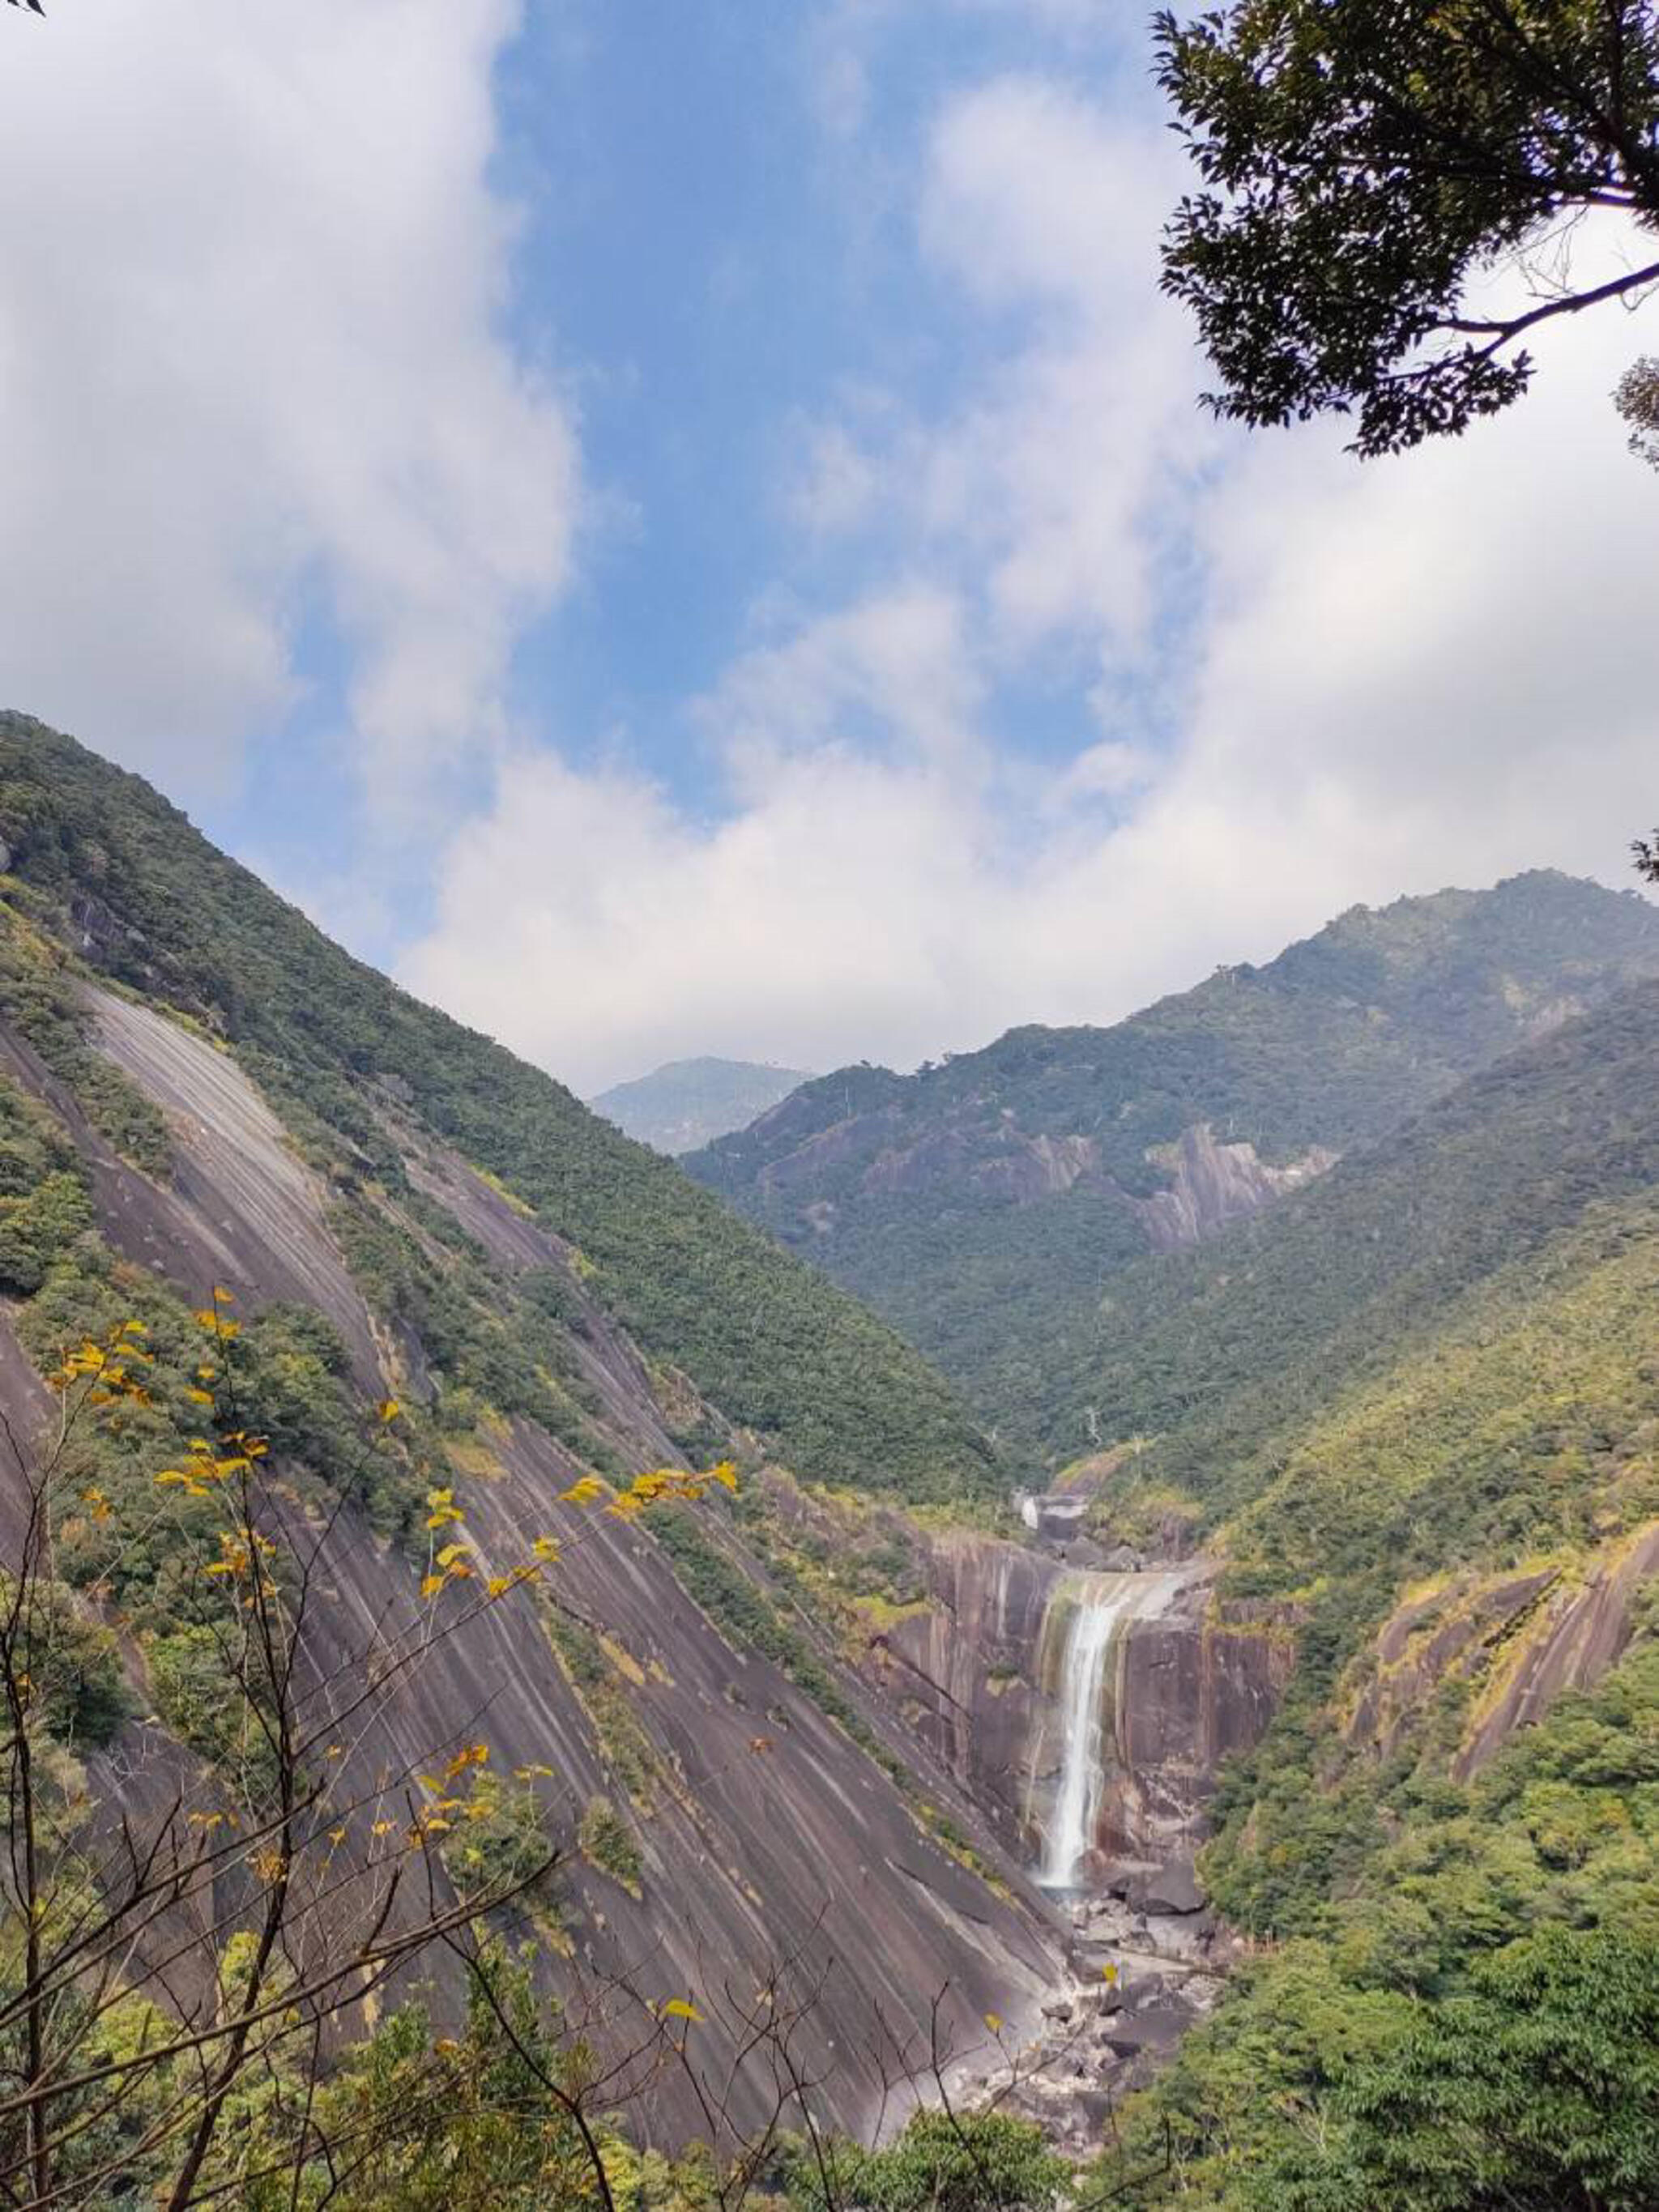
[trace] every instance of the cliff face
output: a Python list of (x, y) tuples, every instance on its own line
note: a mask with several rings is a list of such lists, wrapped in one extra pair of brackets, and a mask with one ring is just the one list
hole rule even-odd
[(1104, 1777), (1093, 1844), (1100, 1856), (1156, 1863), (1189, 1857), (1206, 1831), (1206, 1808), (1222, 1759), (1258, 1740), (1282, 1694), (1292, 1655), (1285, 1639), (1270, 1626), (1218, 1619), (1207, 1563), (1114, 1577), (1077, 1573), (1048, 1555), (986, 1538), (941, 1540), (933, 1553), (933, 1602), (928, 1611), (897, 1623), (889, 1633), (886, 1679), (911, 1728), (988, 1814), (1010, 1847), (1035, 1858), (1052, 1811), (1065, 1749), (1064, 1702), (1068, 1641), (1079, 1604), (1108, 1592), (1126, 1604), (1109, 1657), (1103, 1700)]
[(1252, 1143), (1218, 1143), (1209, 1123), (1186, 1129), (1176, 1145), (1156, 1149), (1149, 1157), (1170, 1176), (1167, 1187), (1135, 1203), (1150, 1245), (1161, 1251), (1201, 1241), (1234, 1220), (1246, 1217), (1279, 1196), (1301, 1187), (1336, 1164), (1337, 1152), (1317, 1145), (1284, 1167), (1272, 1167), (1260, 1159)]
[(1449, 1577), (1402, 1601), (1352, 1672), (1346, 1688), (1346, 1733), (1349, 1741), (1387, 1756), (1422, 1718), (1435, 1693), (1453, 1682), (1465, 1689), (1469, 1713), (1451, 1762), (1459, 1780), (1473, 1777), (1520, 1729), (1535, 1722), (1564, 1693), (1591, 1688), (1622, 1656), (1635, 1631), (1634, 1603), (1643, 1584), (1659, 1573), (1659, 1520), (1571, 1567), (1552, 1562), (1497, 1577)]
[[(557, 1883), (568, 1954), (546, 1962), (555, 1978), (635, 1977), (647, 1960), (651, 1996), (701, 1988), (799, 1951), (827, 1976), (802, 2056), (824, 2079), (823, 2110), (848, 2126), (862, 2126), (879, 2099), (878, 2021), (921, 2023), (936, 1992), (963, 2033), (994, 2010), (1018, 2030), (1033, 2026), (1058, 1970), (1059, 1935), (1012, 1855), (947, 1774), (927, 1771), (910, 1796), (775, 1662), (699, 1607), (649, 1529), (582, 1513), (558, 1498), (589, 1462), (534, 1420), (519, 1415), (487, 1424), (461, 1488), (480, 1574), (507, 1571), (549, 1533), (568, 1545), (556, 1586), (556, 1614), (596, 1626), (594, 1679), (584, 1680), (558, 1643), (555, 1613), (528, 1590), (483, 1610), (398, 1683), (370, 1722), (354, 1721), (342, 1786), (369, 1793), (459, 1740), (487, 1735), (497, 1767), (548, 1772), (543, 1807), (550, 1840), (572, 1846), (584, 1808), (601, 1797), (617, 1806), (639, 1842), (640, 1896), (571, 1850)], [(0, 1069), (61, 1126), (82, 1159), (98, 1231), (121, 1264), (199, 1302), (216, 1283), (249, 1320), (277, 1304), (317, 1309), (333, 1324), (363, 1397), (429, 1395), (435, 1361), (416, 1322), (372, 1311), (338, 1242), (328, 1192), (237, 1062), (187, 1028), (149, 1009), (92, 989), (90, 1037), (163, 1112), (173, 1150), (170, 1173), (148, 1176), (116, 1155), (23, 1036), (0, 1023)], [(411, 1185), (461, 1230), (497, 1283), (556, 1283), (573, 1385), (583, 1388), (587, 1436), (625, 1473), (683, 1459), (669, 1426), (694, 1414), (718, 1436), (720, 1417), (650, 1360), (590, 1291), (576, 1255), (404, 1113), (392, 1092), (378, 1110)], [(348, 1509), (335, 1520), (319, 1563), (309, 1662), (319, 1678), (359, 1682), (365, 1652), (420, 1630), (419, 1565)], [(88, 1767), (93, 1790), (139, 1822), (199, 1783), (192, 1757), (152, 1718), (130, 1722)], [(12, 1330), (0, 1321), (0, 1407), (21, 1437), (40, 1427), (50, 1406)], [(917, 1753), (876, 1696), (823, 1655), (839, 1694), (876, 1742), (914, 1760)], [(942, 1845), (915, 1807), (925, 1795), (969, 1842), (973, 1863)], [(143, 1638), (126, 1644), (139, 1711), (150, 1711)], [(734, 1530), (711, 1516), (716, 1542), (758, 1579)], [(671, 2135), (697, 2122), (664, 2090), (660, 2123)], [(0, 1542), (17, 1522), (15, 1481), (0, 1486)], [(212, 1942), (202, 1928), (194, 1968), (211, 1973)], [(740, 2078), (734, 2096), (739, 2118), (752, 2101)]]

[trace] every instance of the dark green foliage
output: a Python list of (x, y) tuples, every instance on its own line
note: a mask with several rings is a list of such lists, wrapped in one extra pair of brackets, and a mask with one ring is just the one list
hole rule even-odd
[[(550, 2084), (579, 2088), (592, 2064), (590, 2055), (538, 2002), (528, 1957), (488, 1947), (471, 1969), (465, 2020), (459, 2037), (434, 2038), (433, 2023), (419, 2003), (404, 2006), (353, 2052), (322, 2092), (322, 2123), (342, 2131), (355, 2150), (344, 2173), (326, 2172), (319, 2158), (298, 2201), (325, 2197), (347, 2212), (544, 2212), (602, 2203), (579, 2131)], [(240, 2199), (253, 2212), (288, 2212), (293, 2185), (282, 2129), (273, 2125), (264, 2161), (277, 2169), (264, 2194)]]
[(1249, 2179), (1239, 2203), (1270, 2212), (1558, 2212), (1561, 2207), (1594, 2208), (1594, 2212), (1643, 2212), (1659, 2200), (1659, 1944), (1603, 1929), (1582, 1932), (1551, 1927), (1476, 1964), (1468, 1992), (1425, 2013), (1395, 2049), (1338, 2069), (1330, 2100), (1334, 2125), (1322, 2141), (1304, 2138), (1279, 2147)]
[(549, 1836), (543, 1802), (531, 1784), (480, 1776), (469, 1807), (444, 1838), (443, 1854), (446, 1867), (461, 1894), (544, 1898), (550, 1886), (557, 1856)]
[(26, 1297), (40, 1288), (52, 1257), (91, 1226), (91, 1211), (77, 1156), (59, 1124), (9, 1079), (0, 1076), (0, 1291)]
[(240, 1790), (259, 1801), (276, 1770), (273, 1741), (261, 1723), (255, 1701), (234, 1689), (223, 1626), (200, 1622), (146, 1639), (145, 1656), (155, 1710), (171, 1734), (211, 1765), (234, 1773)]
[(37, 913), (76, 942), (83, 957), (110, 977), (197, 1018), (226, 1038), (307, 1146), (343, 1179), (402, 1184), (397, 1152), (376, 1108), (387, 1078), (433, 1131), (503, 1182), (582, 1255), (590, 1287), (653, 1353), (676, 1364), (726, 1418), (761, 1433), (803, 1474), (933, 1498), (986, 1492), (1000, 1482), (993, 1455), (937, 1375), (884, 1327), (732, 1217), (665, 1161), (627, 1140), (549, 1078), (412, 999), (328, 942), (304, 918), (209, 845), (152, 790), (27, 717), (0, 716), (0, 834)]
[(1480, 303), (1480, 279), (1592, 208), (1624, 208), (1650, 231), (1659, 221), (1659, 14), (1648, 0), (1520, 0), (1513, 6), (1485, 0), (1233, 1), (1183, 26), (1167, 10), (1157, 18), (1160, 76), (1200, 173), (1202, 189), (1182, 201), (1165, 240), (1165, 288), (1193, 307), (1222, 385), (1211, 404), (1249, 424), (1281, 424), (1327, 411), (1356, 416), (1355, 449), (1367, 455), (1402, 449), (1505, 408), (1527, 388), (1532, 362), (1516, 341), (1542, 319), (1652, 283), (1659, 266), (1651, 247), (1595, 289), (1564, 274), (1505, 313)]
[[(67, 1584), (43, 1580), (30, 1586), (17, 1647), (21, 1671), (31, 1685), (31, 1711), (58, 1744), (79, 1752), (106, 1743), (131, 1709), (118, 1643), (112, 1633), (88, 1615)], [(0, 1607), (9, 1615), (18, 1601), (17, 1584), (12, 1575), (0, 1571)]]
[[(1223, 1589), (1296, 1639), (1297, 1669), (1273, 1726), (1224, 1778), (1202, 1872), (1215, 1904), (1237, 1925), (1281, 1947), (1253, 1964), (1158, 2086), (1127, 2115), (1121, 2150), (1103, 2170), (1118, 2202), (1312, 2212), (1645, 2204), (1653, 2195), (1654, 2080), (1634, 2057), (1650, 2032), (1659, 1928), (1659, 1649), (1651, 1598), (1635, 1606), (1635, 1637), (1620, 1663), (1586, 1692), (1563, 1697), (1468, 1779), (1458, 1762), (1505, 1659), (1498, 1629), (1460, 1636), (1480, 1589), (1509, 1572), (1519, 1589), (1573, 1577), (1659, 1512), (1659, 1370), (1652, 1322), (1659, 1282), (1659, 988), (1643, 982), (1472, 1080), (1401, 1133), (1208, 1249), (1123, 1277), (1101, 1330), (1109, 1346), (1089, 1380), (1105, 1422), (1164, 1432), (1108, 1479), (1103, 1519), (1174, 1491), (1194, 1498), (1227, 1554)], [(1452, 1653), (1404, 1691), (1372, 1642), (1408, 1584), (1424, 1621), (1422, 1650)], [(1363, 1688), (1405, 1698), (1380, 1737), (1356, 1720)]]
[[(368, 1304), (379, 1316), (412, 1332), (430, 1365), (434, 1418), (440, 1432), (466, 1433), (482, 1415), (521, 1413), (571, 1446), (586, 1462), (608, 1474), (620, 1471), (616, 1455), (588, 1417), (599, 1410), (568, 1347), (563, 1328), (550, 1311), (546, 1270), (534, 1276), (528, 1296), (517, 1283), (489, 1267), (479, 1247), (454, 1223), (441, 1260), (434, 1260), (411, 1230), (395, 1220), (387, 1206), (360, 1194), (332, 1209), (331, 1228)], [(416, 1218), (430, 1233), (444, 1210), (428, 1202)]]
[[(866, 1066), (807, 1084), (759, 1125), (691, 1157), (690, 1170), (877, 1306), (970, 1392), (988, 1419), (1067, 1458), (1087, 1447), (1100, 1356), (1111, 1357), (1118, 1315), (1138, 1320), (1143, 1304), (1186, 1315), (1185, 1292), (1163, 1262), (1147, 1261), (1148, 1225), (1136, 1205), (1170, 1182), (1166, 1146), (1205, 1122), (1218, 1141), (1249, 1140), (1267, 1163), (1282, 1166), (1321, 1148), (1346, 1153), (1373, 1142), (1524, 1039), (1537, 1024), (1659, 968), (1659, 913), (1641, 898), (1539, 872), (1482, 893), (1450, 892), (1349, 913), (1263, 968), (1232, 968), (1109, 1029), (1024, 1029), (908, 1079)], [(1168, 1354), (1135, 1337), (1121, 1362), (1133, 1383), (1155, 1382)], [(1109, 1395), (1098, 1413), (1105, 1437), (1125, 1432)], [(1224, 1372), (1203, 1378), (1207, 1391), (1234, 1379)]]
[(805, 2212), (1056, 2212), (1074, 2178), (1069, 2163), (1049, 2150), (1040, 2126), (998, 2112), (967, 2113), (955, 2118), (939, 2110), (917, 2112), (891, 2145), (874, 2152), (850, 2145), (835, 2145), (830, 2157), (835, 2194), (827, 2193), (817, 2160), (804, 2149), (795, 2152), (790, 2166), (790, 2199)]

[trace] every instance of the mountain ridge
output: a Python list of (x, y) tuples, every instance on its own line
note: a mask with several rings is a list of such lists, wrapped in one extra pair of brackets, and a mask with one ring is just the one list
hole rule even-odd
[(614, 1085), (587, 1100), (590, 1106), (637, 1140), (675, 1158), (745, 1127), (812, 1077), (809, 1072), (765, 1063), (702, 1055), (667, 1061), (643, 1076)]
[(0, 714), (0, 833), (13, 880), (72, 936), (76, 955), (97, 973), (170, 1006), (232, 1045), (302, 1144), (349, 1182), (398, 1171), (384, 1114), (406, 1103), (474, 1164), (503, 1178), (577, 1253), (624, 1324), (739, 1425), (769, 1436), (801, 1474), (944, 1494), (994, 1490), (1000, 1483), (988, 1444), (939, 1378), (881, 1322), (745, 1226), (666, 1162), (596, 1117), (558, 1082), (374, 974), (207, 841), (152, 787), (28, 717)]
[(751, 1127), (687, 1158), (688, 1170), (884, 1313), (965, 1389), (982, 1415), (1027, 1440), (1042, 1421), (1042, 1386), (1031, 1379), (1080, 1335), (1112, 1276), (1147, 1251), (1208, 1234), (1395, 1126), (1520, 1041), (1659, 966), (1659, 911), (1643, 898), (1540, 870), (1483, 892), (1448, 891), (1349, 912), (1262, 967), (1232, 967), (1108, 1029), (1024, 1027), (909, 1078), (867, 1066), (838, 1071), (802, 1087)]

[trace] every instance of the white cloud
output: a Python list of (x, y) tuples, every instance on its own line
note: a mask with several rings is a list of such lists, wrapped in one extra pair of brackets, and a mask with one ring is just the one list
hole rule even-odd
[(193, 779), (234, 755), (240, 735), (278, 719), (295, 697), (295, 626), (317, 608), (337, 625), (350, 656), (351, 741), (387, 790), (498, 739), (501, 686), (514, 636), (566, 580), (579, 499), (575, 443), (564, 407), (501, 342), (511, 218), (487, 184), (495, 138), (490, 67), (517, 21), (517, 0), (368, 0), (305, 13), (175, 0), (79, 0), (41, 24), (9, 25), (0, 116), (13, 188), (0, 280), (0, 400), (12, 433), (0, 458), (0, 641), (9, 696), (140, 766)]
[(963, 630), (963, 609), (951, 592), (918, 582), (901, 585), (833, 614), (796, 624), (780, 642), (757, 645), (735, 660), (702, 711), (730, 778), (738, 789), (763, 787), (770, 764), (781, 755), (854, 742), (948, 760), (970, 743), (980, 690)]
[[(1066, 94), (1021, 79), (977, 88), (941, 117), (920, 192), (926, 247), (1012, 336), (967, 406), (933, 423), (913, 416), (883, 455), (911, 549), (904, 580), (836, 610), (802, 609), (736, 660), (704, 711), (730, 777), (730, 811), (710, 822), (641, 781), (519, 758), (503, 774), (494, 808), (464, 831), (443, 872), (435, 931), (408, 963), (407, 977), (587, 1090), (674, 1054), (705, 1049), (823, 1066), (867, 1054), (904, 1064), (1027, 1020), (1108, 1020), (1229, 960), (1265, 957), (1351, 902), (1557, 864), (1626, 884), (1626, 842), (1655, 811), (1651, 581), (1659, 550), (1659, 487), (1626, 453), (1606, 393), (1641, 334), (1616, 315), (1549, 332), (1537, 390), (1517, 410), (1461, 441), (1363, 468), (1341, 453), (1340, 425), (1212, 442), (1190, 411), (1200, 369), (1156, 295), (1151, 258), (1166, 185), (1137, 161), (1144, 138)], [(1135, 696), (1136, 666), (1157, 672), (1158, 714), (1178, 706), (1176, 736), (1159, 754), (1133, 724), (1108, 728), (1048, 769), (994, 743), (999, 680), (1029, 669), (1051, 639), (1082, 641), (1101, 660), (1100, 712)], [(1174, 672), (1158, 623), (1199, 608)], [(1162, 564), (1174, 541), (1187, 562), (1172, 592)]]

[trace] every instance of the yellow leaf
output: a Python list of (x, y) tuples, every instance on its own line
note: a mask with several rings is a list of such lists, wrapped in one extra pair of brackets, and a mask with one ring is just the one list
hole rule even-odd
[(215, 1285), (211, 1294), (215, 1301), (221, 1304), (234, 1304), (235, 1300), (234, 1293), (221, 1285)]
[(420, 1587), (420, 1595), (424, 1599), (428, 1599), (435, 1595), (444, 1587), (446, 1577), (442, 1573), (429, 1573), (422, 1577)]
[(540, 1536), (534, 1540), (532, 1548), (537, 1559), (548, 1563), (556, 1561), (561, 1555), (562, 1547), (556, 1540), (548, 1536)]
[(702, 2023), (704, 2017), (694, 2004), (687, 2001), (676, 1998), (665, 2002), (661, 2008), (662, 2017), (683, 2019), (691, 2022)]
[(216, 1403), (213, 1393), (202, 1389), (191, 1387), (186, 1389), (184, 1395), (192, 1403), (210, 1407)]
[(384, 1424), (388, 1424), (398, 1418), (402, 1409), (399, 1404), (393, 1397), (380, 1401), (377, 1407), (378, 1418)]
[(994, 2034), (1000, 2033), (1003, 2025), (1001, 2016), (994, 2012), (987, 2012), (983, 2016), (987, 2027)]
[(436, 1555), (436, 1564), (440, 1567), (447, 1570), (465, 1555), (468, 1548), (465, 1541), (453, 1541), (442, 1547)]
[(1109, 1985), (1115, 1985), (1119, 1977), (1119, 1970), (1115, 1964), (1108, 1963), (1102, 1967), (1102, 1979)]
[(729, 1461), (723, 1461), (708, 1470), (708, 1479), (720, 1484), (729, 1491), (735, 1492), (738, 1487), (738, 1477), (735, 1464)]

